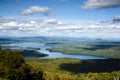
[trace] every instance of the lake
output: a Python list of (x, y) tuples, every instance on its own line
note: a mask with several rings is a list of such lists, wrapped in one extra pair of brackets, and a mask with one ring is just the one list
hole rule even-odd
[(46, 49), (51, 48), (50, 44), (49, 46), (44, 45), (46, 44), (44, 43), (30, 42), (25, 42), (21, 43), (13, 43), (5, 45), (3, 46), (10, 46), (10, 49), (27, 49), (28, 47), (39, 48), (40, 48), (40, 50), (36, 50), (45, 54), (49, 54), (48, 55), (47, 57), (39, 57), (42, 58), (70, 58), (83, 59), (107, 59), (104, 57), (95, 56), (85, 55), (79, 55), (81, 54), (77, 55), (79, 54), (75, 55), (77, 54), (73, 55), (65, 54), (58, 52), (51, 52), (48, 50)]

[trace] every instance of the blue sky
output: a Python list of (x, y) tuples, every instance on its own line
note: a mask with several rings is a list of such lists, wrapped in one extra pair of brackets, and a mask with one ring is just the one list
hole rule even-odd
[(63, 36), (65, 34), (64, 36), (81, 37), (82, 36), (95, 37), (99, 37), (103, 36), (104, 37), (111, 37), (112, 34), (114, 38), (115, 37), (120, 37), (120, 12), (120, 0), (0, 0), (0, 11), (1, 9), (0, 16), (0, 35), (21, 36), (24, 34), (27, 34), (23, 36), (42, 36), (40, 35), (50, 36)]

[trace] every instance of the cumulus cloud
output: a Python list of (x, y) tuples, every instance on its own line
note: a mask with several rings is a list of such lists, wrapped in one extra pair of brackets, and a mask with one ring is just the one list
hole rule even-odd
[(37, 22), (35, 21), (30, 21), (31, 24), (35, 24)]
[(86, 28), (90, 29), (98, 29), (103, 28), (99, 25), (91, 25)]
[(4, 22), (0, 23), (0, 31), (6, 31), (7, 29), (8, 33), (10, 31), (14, 31), (12, 30), (16, 31), (14, 30), (19, 31), (28, 31), (33, 29), (34, 31), (35, 21), (30, 21), (26, 22), (22, 21), (22, 22), (18, 20), (16, 21), (11, 21), (11, 19), (9, 20), (8, 18), (8, 22)]
[(11, 21), (12, 22), (4, 23), (3, 22), (2, 26), (9, 26), (7, 27), (17, 26), (17, 22)]
[(49, 24), (62, 24), (62, 22), (56, 19), (47, 19), (43, 21), (46, 23)]
[(120, 23), (120, 16), (118, 16), (114, 18), (113, 21), (115, 23)]
[(56, 28), (59, 30), (78, 30), (83, 28), (81, 26), (73, 25), (66, 25), (64, 26), (60, 26)]
[(24, 33), (24, 36), (29, 35), (27, 34), (32, 35), (45, 35), (50, 36), (52, 35), (59, 36), (64, 34), (64, 36), (73, 36), (90, 35), (97, 35), (95, 36), (99, 35), (103, 35), (101, 36), (108, 35), (119, 35), (120, 31), (120, 24), (115, 24), (99, 25), (101, 24), (97, 25), (92, 24), (90, 25), (82, 26), (81, 24), (73, 23), (67, 21), (67, 22), (56, 19), (35, 19), (37, 20), (29, 19), (6, 19), (5, 22), (0, 22), (0, 32), (1, 32), (0, 34), (17, 35), (21, 35), (22, 37)]
[(120, 0), (87, 0), (83, 3), (85, 4), (81, 7), (87, 9), (99, 8), (103, 8), (116, 7), (120, 6)]
[(32, 6), (27, 9), (21, 11), (21, 14), (24, 15), (28, 15), (33, 14), (40, 13), (46, 16), (50, 16), (51, 14), (51, 12), (49, 8), (47, 7), (36, 6)]
[(111, 29), (118, 29), (119, 30), (120, 29), (120, 25), (112, 24), (114, 25), (109, 25), (108, 28)]

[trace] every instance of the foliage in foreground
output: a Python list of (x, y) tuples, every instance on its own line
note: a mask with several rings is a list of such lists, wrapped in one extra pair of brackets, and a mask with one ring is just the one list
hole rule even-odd
[[(90, 61), (88, 60), (89, 63), (87, 64), (82, 60), (74, 59), (42, 59), (30, 58), (25, 61), (18, 51), (2, 50), (0, 50), (0, 80), (119, 80), (120, 78), (120, 71), (118, 70), (119, 71), (103, 72), (99, 72), (101, 73), (95, 72), (91, 72), (93, 71), (86, 73), (80, 72), (82, 71), (78, 69), (82, 66), (83, 66), (86, 68), (91, 68), (92, 64), (89, 64), (90, 63), (95, 63), (94, 61)], [(77, 70), (80, 71), (76, 73), (70, 70)], [(112, 66), (115, 71), (115, 69), (117, 67)], [(106, 66), (106, 64), (100, 64)], [(119, 66), (120, 66), (119, 64), (115, 64)], [(111, 63), (114, 64), (114, 62)], [(85, 67), (86, 64), (87, 67)], [(94, 66), (93, 70), (95, 68)], [(106, 69), (105, 66), (104, 68)], [(104, 61), (102, 62), (104, 63)]]
[(25, 62), (23, 58), (18, 51), (3, 50), (0, 50), (0, 80), (31, 80), (29, 79), (34, 80), (41, 80), (43, 75), (42, 73), (44, 72), (41, 71), (36, 69), (35, 67), (31, 66)]

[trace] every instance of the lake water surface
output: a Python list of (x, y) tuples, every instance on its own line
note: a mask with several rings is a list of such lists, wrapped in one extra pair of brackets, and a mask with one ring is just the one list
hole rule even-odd
[(25, 42), (21, 43), (16, 43), (8, 44), (8, 46), (14, 46), (10, 48), (13, 49), (25, 49), (29, 47), (38, 48), (40, 48), (40, 50), (36, 50), (45, 54), (49, 54), (48, 55), (47, 57), (39, 57), (42, 58), (70, 58), (83, 59), (105, 59), (107, 58), (95, 56), (83, 55), (78, 54), (80, 55), (76, 54), (78, 55), (75, 54), (75, 55), (64, 54), (59, 52), (51, 52), (48, 50), (47, 49), (47, 48), (51, 48), (51, 46), (46, 46), (45, 43), (37, 43), (33, 42), (35, 43), (31, 42)]

